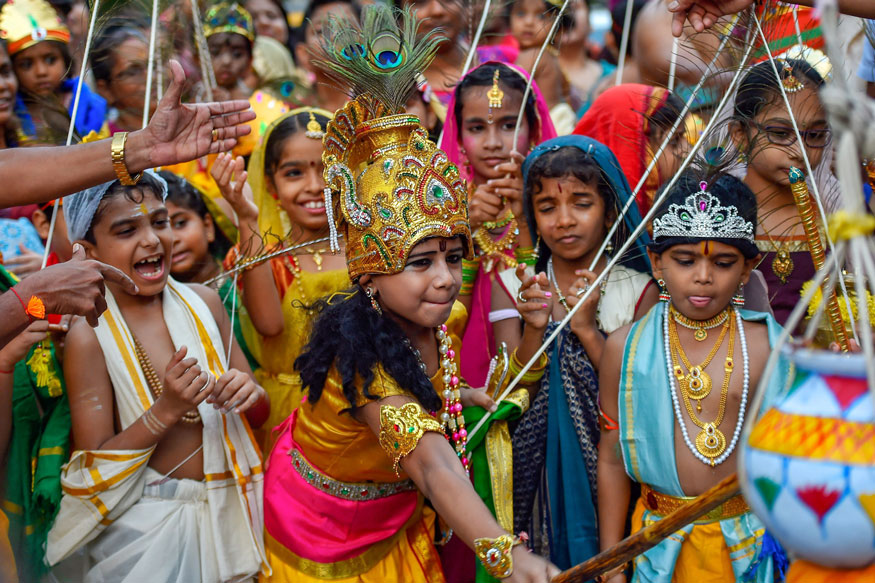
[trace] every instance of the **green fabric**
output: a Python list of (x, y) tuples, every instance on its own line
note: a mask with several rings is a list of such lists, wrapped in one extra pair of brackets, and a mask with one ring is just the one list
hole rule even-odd
[[(254, 371), (259, 368), (259, 364), (247, 347), (240, 322), (241, 299), (238, 292), (236, 304), (236, 314), (233, 315), (233, 332), (237, 342), (247, 360), (252, 371)], [(231, 316), (234, 309), (234, 294), (232, 293), (233, 279), (229, 277), (221, 285), (218, 292), (227, 312)]]
[[(490, 472), (485, 444), (485, 437), (492, 424), (501, 421), (505, 422), (519, 419), (524, 411), (517, 405), (507, 402), (503, 402), (485, 425), (473, 437), (467, 444), (467, 448), (471, 474), (475, 490), (494, 516), (495, 508), (492, 487), (492, 477)], [(486, 410), (478, 406), (473, 407), (466, 407), (463, 411), (466, 427), (473, 428), (486, 413)], [(478, 559), (476, 563), (476, 572), (475, 579), (476, 583), (496, 583), (500, 581), (488, 574)]]
[[(60, 365), (52, 341), (48, 339), (32, 347), (27, 357), (15, 365), (12, 407), (13, 420), (7, 459), (7, 474), (6, 495), (3, 506), (10, 522), (9, 537), (16, 555), (21, 581), (37, 580), (46, 570), (43, 559), (46, 537), (60, 503), (61, 493), (60, 477), (61, 467), (69, 457), (71, 423), (69, 405)], [(6, 291), (18, 281), (0, 266), (0, 290)], [(40, 367), (27, 365), (35, 355), (34, 363), (41, 362), (49, 374), (40, 379), (35, 369)]]

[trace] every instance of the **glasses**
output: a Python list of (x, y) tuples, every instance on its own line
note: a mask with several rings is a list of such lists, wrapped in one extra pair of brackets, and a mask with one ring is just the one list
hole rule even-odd
[(148, 66), (144, 63), (140, 63), (134, 62), (129, 66), (114, 77), (113, 80), (122, 83), (140, 82), (144, 83), (147, 76)]
[[(754, 125), (765, 134), (767, 139), (771, 144), (781, 146), (793, 146), (797, 141), (797, 136), (795, 131), (791, 128), (780, 126), (764, 126), (754, 123)], [(822, 129), (799, 131), (805, 145), (810, 148), (817, 149), (821, 149), (827, 147), (831, 142), (831, 131), (827, 128)]]

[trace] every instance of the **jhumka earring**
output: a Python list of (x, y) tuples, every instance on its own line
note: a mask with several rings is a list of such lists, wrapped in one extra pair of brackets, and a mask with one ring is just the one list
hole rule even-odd
[(325, 136), (325, 132), (320, 124), (317, 120), (312, 110), (309, 114), (309, 120), (306, 126), (305, 136), (309, 138), (322, 140), (321, 139)]
[(804, 85), (795, 75), (791, 64), (785, 60), (782, 68), (784, 75), (782, 81), (783, 88), (788, 93), (795, 93), (804, 89)]
[(660, 288), (659, 301), (664, 302), (668, 302), (672, 299), (666, 287), (664, 279), (659, 278), (657, 282)]
[(376, 312), (380, 315), (382, 315), (382, 310), (376, 298), (376, 294), (372, 288), (368, 287), (364, 289), (366, 295), (369, 299), (372, 306)]
[(504, 93), (499, 86), (499, 81), (500, 71), (496, 70), (493, 77), (493, 83), (491, 88), (487, 93), (488, 105), (489, 109), (488, 112), (487, 123), (491, 126), (494, 122), (493, 113), (493, 109), (501, 109), (504, 97)]
[(740, 282), (738, 289), (733, 297), (731, 301), (732, 305), (736, 307), (736, 308), (740, 308), (744, 306), (745, 299), (743, 291), (744, 284)]

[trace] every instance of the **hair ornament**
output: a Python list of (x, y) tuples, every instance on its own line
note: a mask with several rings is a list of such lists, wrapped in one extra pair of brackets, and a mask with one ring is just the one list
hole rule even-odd
[(493, 85), (487, 93), (488, 105), (489, 109), (487, 123), (492, 124), (493, 122), (493, 110), (502, 108), (504, 93), (499, 85), (500, 70), (496, 69), (493, 76)]
[(782, 80), (782, 84), (786, 93), (796, 93), (804, 89), (804, 85), (794, 74), (792, 66), (789, 61), (783, 59), (783, 64), (782, 69), (784, 74)]
[(700, 239), (741, 239), (754, 243), (754, 225), (740, 216), (735, 205), (723, 206), (717, 197), (707, 192), (707, 181), (699, 184), (701, 190), (686, 197), (683, 205), (671, 204), (667, 211), (653, 222), (653, 233), (654, 239), (673, 237)]
[(313, 111), (309, 111), (309, 120), (306, 126), (305, 136), (309, 138), (321, 140), (325, 135), (323, 128), (317, 120)]

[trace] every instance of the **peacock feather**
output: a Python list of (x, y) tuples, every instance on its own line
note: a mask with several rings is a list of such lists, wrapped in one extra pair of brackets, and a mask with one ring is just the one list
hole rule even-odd
[[(381, 4), (372, 4), (363, 9), (361, 26), (332, 15), (324, 26), (321, 44), (323, 55), (314, 62), (354, 99), (368, 96), (366, 103), (379, 104), (385, 113), (393, 114), (402, 112), (408, 99), (416, 87), (418, 74), (426, 69), (433, 59), (440, 43), (446, 39), (437, 28), (417, 39), (419, 25), (410, 8), (400, 9)], [(377, 112), (370, 112), (375, 118)]]

